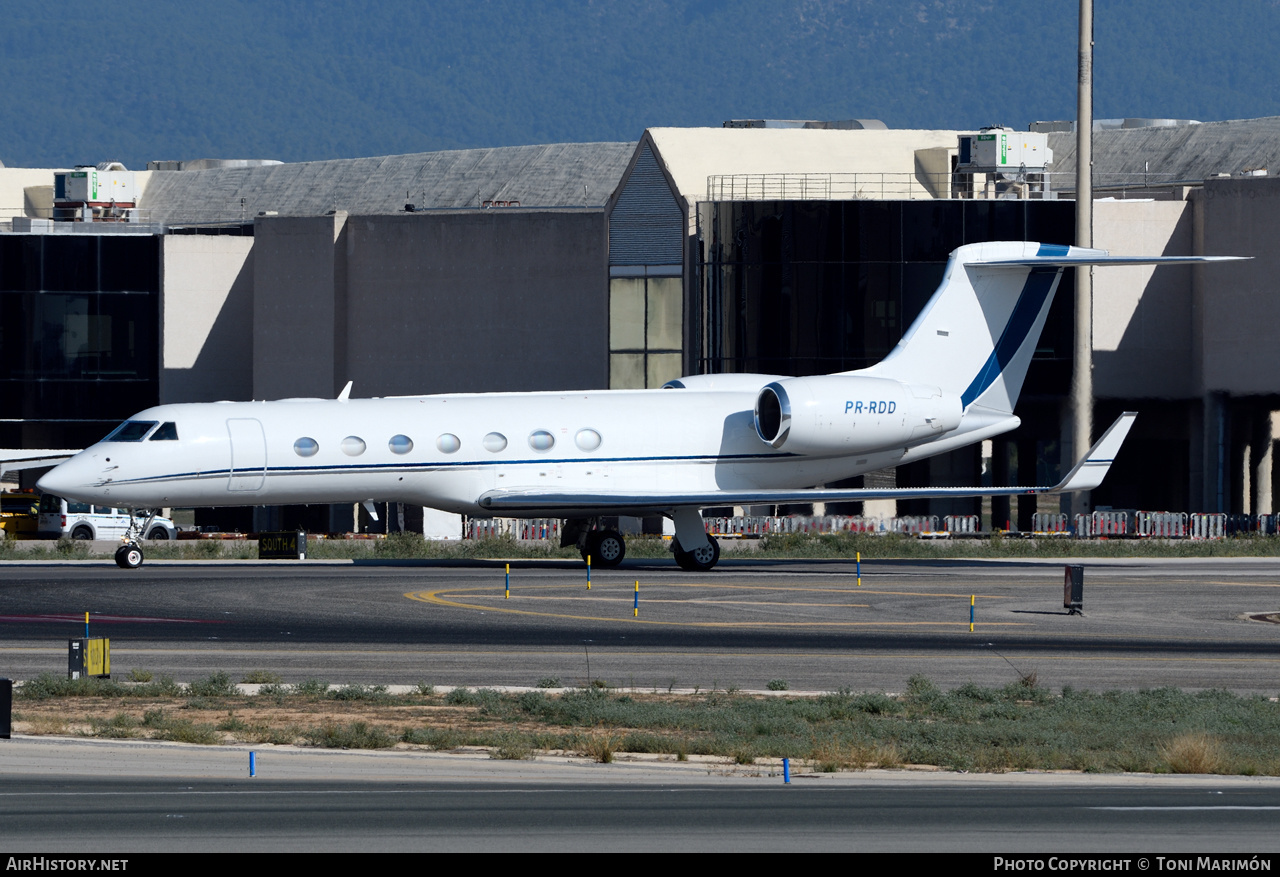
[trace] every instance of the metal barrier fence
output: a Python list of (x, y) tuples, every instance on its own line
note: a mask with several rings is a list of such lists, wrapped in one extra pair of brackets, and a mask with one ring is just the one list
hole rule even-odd
[(517, 519), (505, 518), (494, 518), (490, 519), (472, 518), (464, 526), (463, 539), (510, 538), (521, 540), (559, 540), (561, 520), (553, 518)]
[(1032, 529), (1034, 533), (1070, 533), (1067, 514), (1060, 513), (1034, 513), (1033, 518), (1033, 524)]
[(1187, 534), (1188, 521), (1189, 517), (1186, 513), (1154, 512), (1138, 511), (1135, 516), (1135, 535), (1142, 537), (1169, 538), (1185, 538)]
[[(753, 538), (794, 533), (813, 534), (843, 533), (898, 534), (921, 537), (984, 535), (979, 515), (876, 517), (852, 516), (734, 516), (706, 517), (706, 532), (719, 538)], [(1156, 512), (1136, 510), (1107, 510), (1074, 517), (1074, 535), (1078, 538), (1101, 538), (1221, 539), (1231, 536), (1251, 534), (1273, 536), (1280, 532), (1280, 515), (1232, 515), (1213, 513)], [(465, 523), (463, 539), (510, 538), (521, 540), (559, 540), (562, 521), (554, 518), (515, 519), (505, 518), (471, 518)], [(1033, 532), (1024, 535), (1071, 534), (1066, 514), (1038, 513), (1033, 516)]]
[(1227, 515), (1219, 513), (1198, 513), (1190, 515), (1190, 535), (1192, 539), (1221, 539), (1225, 537), (1225, 532)]
[(947, 533), (954, 535), (978, 535), (981, 531), (981, 522), (978, 515), (949, 515), (944, 518), (944, 526)]
[(1095, 511), (1088, 515), (1079, 514), (1075, 516), (1075, 528), (1077, 537), (1086, 538), (1120, 536), (1126, 536), (1133, 532), (1131, 511)]
[[(1075, 192), (1076, 182), (1075, 173), (1034, 172), (967, 175), (963, 173), (928, 173), (922, 172), (861, 172), (766, 173), (711, 175), (707, 176), (706, 201), (901, 199), (995, 198), (1052, 199), (1060, 192)], [(1166, 189), (1179, 183), (1169, 173), (1105, 174), (1094, 172), (1093, 190), (1113, 192), (1122, 197), (1129, 190), (1144, 192), (1151, 189)]]

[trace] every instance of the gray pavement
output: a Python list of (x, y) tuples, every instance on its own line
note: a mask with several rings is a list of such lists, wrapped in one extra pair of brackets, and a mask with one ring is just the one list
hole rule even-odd
[[(132, 573), (101, 562), (0, 564), (0, 673), (19, 679), (65, 670), (66, 639), (83, 634), (83, 612), (91, 611), (91, 634), (111, 637), (114, 675), (139, 667), (187, 681), (220, 669), (236, 674), (263, 668), (294, 682), (310, 678), (363, 683), (532, 686), (545, 677), (576, 685), (593, 678), (642, 690), (731, 688), (760, 689), (779, 678), (795, 690), (899, 690), (918, 672), (943, 685), (1003, 685), (1028, 672), (1052, 688), (1221, 688), (1274, 695), (1280, 690), (1280, 626), (1250, 618), (1280, 612), (1280, 562), (1273, 559), (1086, 561), (1085, 616), (1071, 618), (1062, 608), (1062, 561), (864, 561), (860, 588), (851, 562), (729, 560), (709, 575), (685, 574), (668, 563), (629, 563), (617, 571), (595, 571), (589, 592), (581, 564), (527, 562), (513, 564), (508, 599), (501, 563), (423, 563), (417, 564), (152, 562)], [(635, 581), (640, 581), (640, 615), (633, 615)], [(975, 630), (969, 631), (969, 597), (974, 596)]]
[(249, 747), (204, 747), (137, 741), (78, 741), (20, 738), (0, 742), (0, 844), (8, 854), (270, 851), (318, 852), (333, 851), (901, 851), (1089, 854), (1093, 852), (1274, 854), (1280, 847), (1273, 825), (1280, 810), (1280, 780), (1269, 778), (1094, 776), (1059, 774), (972, 775), (887, 771), (835, 774), (796, 774), (786, 786), (776, 765), (737, 766), (709, 761), (681, 763), (653, 758), (603, 765), (572, 758), (498, 762), (480, 754), (447, 755), (421, 752), (357, 753), (258, 747), (255, 779), (248, 776)]

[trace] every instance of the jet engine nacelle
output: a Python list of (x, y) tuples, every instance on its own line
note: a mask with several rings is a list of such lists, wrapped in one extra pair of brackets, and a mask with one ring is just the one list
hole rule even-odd
[(906, 384), (886, 378), (829, 375), (783, 379), (766, 385), (758, 395), (754, 411), (755, 427), (760, 438), (774, 448), (801, 455), (824, 456), (854, 454), (917, 444), (933, 439), (959, 426), (963, 411), (960, 398), (937, 387)]

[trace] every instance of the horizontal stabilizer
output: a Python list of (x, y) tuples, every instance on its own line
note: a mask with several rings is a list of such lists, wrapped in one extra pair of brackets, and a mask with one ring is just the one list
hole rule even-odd
[(736, 490), (678, 493), (652, 491), (559, 493), (528, 490), (490, 491), (481, 497), (478, 504), (499, 516), (504, 512), (519, 513), (542, 511), (549, 515), (662, 513), (678, 507), (695, 506), (701, 508), (716, 506), (860, 501), (886, 499), (949, 498), (1042, 494), (1053, 495), (1094, 489), (1101, 484), (1132, 425), (1136, 412), (1125, 412), (1060, 483), (1053, 486), (884, 488), (877, 489)]
[(1144, 257), (1111, 256), (1104, 250), (1094, 250), (1072, 247), (1062, 249), (1071, 251), (1064, 255), (1040, 255), (1026, 258), (993, 260), (967, 263), (985, 268), (990, 267), (1028, 267), (1126, 266), (1194, 264), (1246, 260), (1253, 257), (1227, 256), (1190, 256)]

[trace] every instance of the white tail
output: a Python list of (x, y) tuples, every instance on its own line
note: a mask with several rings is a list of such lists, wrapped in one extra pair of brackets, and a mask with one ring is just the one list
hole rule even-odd
[(1011, 416), (1065, 266), (1171, 264), (1226, 260), (1234, 257), (1112, 257), (1104, 250), (1028, 242), (992, 242), (961, 246), (951, 254), (942, 283), (893, 351), (883, 361), (858, 373), (891, 378), (907, 383), (937, 386), (960, 397), (965, 413), (983, 414), (974, 420)]

